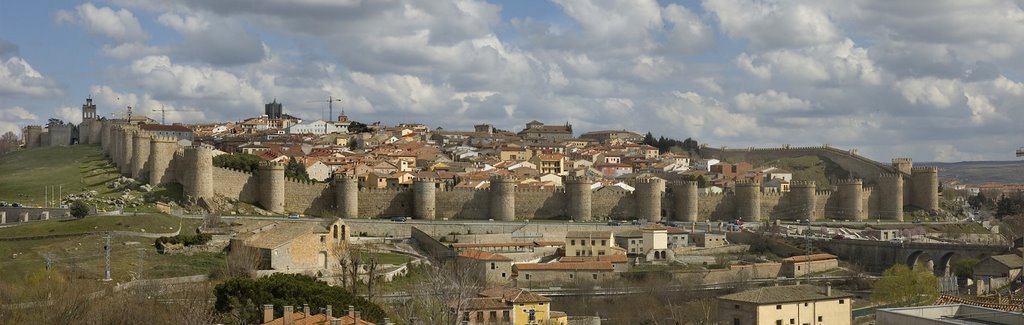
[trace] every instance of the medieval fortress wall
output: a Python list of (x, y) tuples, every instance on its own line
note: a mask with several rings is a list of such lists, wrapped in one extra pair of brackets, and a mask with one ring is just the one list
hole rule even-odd
[[(106, 120), (95, 120), (95, 137), (105, 153), (125, 174), (154, 185), (181, 183), (185, 196), (194, 201), (207, 200), (217, 195), (257, 205), (276, 213), (297, 212), (311, 215), (362, 218), (405, 216), (421, 219), (486, 219), (503, 220), (571, 218), (578, 221), (605, 219), (629, 219), (694, 221), (743, 219), (749, 221), (820, 219), (865, 220), (873, 219), (902, 220), (905, 205), (927, 210), (938, 210), (938, 176), (935, 167), (915, 168), (909, 158), (894, 159), (890, 167), (847, 152), (828, 147), (724, 150), (703, 148), (713, 156), (756, 163), (786, 157), (808, 155), (825, 156), (851, 172), (854, 178), (838, 181), (834, 190), (819, 190), (812, 181), (793, 181), (788, 193), (763, 192), (756, 183), (738, 182), (734, 193), (717, 194), (700, 192), (695, 182), (645, 177), (634, 179), (632, 192), (614, 186), (592, 189), (594, 180), (584, 177), (567, 177), (564, 188), (553, 190), (518, 189), (514, 178), (499, 176), (492, 177), (490, 189), (481, 190), (444, 188), (435, 179), (417, 179), (411, 188), (395, 189), (360, 189), (355, 178), (348, 175), (337, 175), (329, 184), (295, 180), (284, 177), (284, 166), (277, 163), (263, 163), (256, 174), (216, 167), (212, 163), (214, 149), (207, 146), (181, 146), (173, 139), (140, 132), (137, 127)], [(29, 131), (42, 129), (29, 127)]]

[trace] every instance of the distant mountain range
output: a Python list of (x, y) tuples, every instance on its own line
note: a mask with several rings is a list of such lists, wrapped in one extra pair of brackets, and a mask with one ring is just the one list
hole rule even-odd
[(1024, 160), (1018, 161), (973, 161), (950, 163), (929, 162), (921, 163), (915, 163), (915, 166), (934, 166), (939, 168), (939, 175), (940, 179), (954, 179), (966, 184), (977, 184), (990, 182), (1024, 184)]

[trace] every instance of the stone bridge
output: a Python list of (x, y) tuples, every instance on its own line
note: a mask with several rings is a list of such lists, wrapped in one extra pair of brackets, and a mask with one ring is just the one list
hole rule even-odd
[(989, 256), (1003, 254), (1009, 250), (1009, 246), (1003, 245), (962, 244), (936, 243), (908, 243), (846, 239), (834, 240), (819, 240), (814, 241), (813, 245), (828, 251), (844, 260), (863, 266), (866, 272), (880, 273), (895, 264), (903, 264), (913, 267), (926, 267), (932, 270), (936, 276), (952, 275), (952, 266), (959, 260), (965, 258), (981, 259)]

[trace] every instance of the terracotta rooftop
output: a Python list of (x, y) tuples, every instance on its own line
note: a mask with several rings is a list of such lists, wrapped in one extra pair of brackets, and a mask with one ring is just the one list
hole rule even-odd
[(851, 294), (833, 289), (831, 295), (826, 295), (826, 288), (809, 285), (795, 285), (791, 286), (763, 287), (736, 293), (719, 297), (718, 299), (756, 304), (760, 305), (784, 303), (845, 298), (853, 297)]
[(571, 263), (592, 262), (605, 261), (613, 263), (625, 263), (628, 261), (628, 257), (625, 255), (602, 255), (598, 256), (566, 256), (559, 259), (559, 263)]
[[(330, 325), (330, 319), (324, 314), (319, 314), (311, 315), (307, 318), (302, 312), (293, 312), (291, 319), (291, 324), (323, 325)], [(377, 324), (360, 319), (358, 323), (355, 322), (353, 317), (347, 315), (336, 319), (340, 319), (342, 325), (375, 325)], [(281, 325), (285, 324), (283, 316), (266, 323), (260, 325)]]
[(830, 254), (813, 254), (809, 255), (803, 255), (788, 257), (783, 259), (783, 261), (790, 262), (804, 262), (813, 261), (830, 260), (835, 259), (838, 257)]
[(484, 261), (512, 261), (512, 259), (502, 255), (483, 251), (474, 249), (467, 249), (460, 252), (458, 256), (461, 257)]
[(566, 233), (566, 238), (578, 238), (582, 237), (587, 238), (607, 238), (612, 236), (612, 231), (570, 231)]
[(487, 243), (456, 243), (452, 244), (452, 247), (458, 249), (478, 248), (491, 247), (532, 247), (555, 246), (564, 246), (564, 242), (556, 241), (535, 241), (531, 242), (509, 242)]
[(593, 262), (563, 263), (559, 262), (553, 263), (521, 263), (513, 265), (513, 269), (519, 271), (550, 271), (571, 270), (604, 271), (613, 271), (614, 269), (611, 261), (595, 261)]

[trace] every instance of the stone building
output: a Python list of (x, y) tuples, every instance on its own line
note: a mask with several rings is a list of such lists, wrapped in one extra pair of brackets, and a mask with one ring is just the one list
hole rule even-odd
[(836, 256), (829, 254), (812, 254), (810, 255), (803, 255), (784, 258), (781, 273), (782, 276), (793, 278), (807, 275), (813, 273), (831, 270), (838, 268), (838, 260)]
[(601, 283), (617, 279), (614, 266), (611, 261), (595, 261), (591, 262), (563, 263), (519, 263), (513, 265), (514, 282), (516, 286), (529, 287), (540, 285), (554, 285), (588, 283)]
[(691, 244), (700, 247), (707, 248), (716, 247), (720, 247), (728, 245), (728, 242), (725, 235), (721, 234), (702, 232), (692, 233), (689, 236)]
[(1024, 261), (1021, 256), (1013, 254), (1006, 254), (1004, 255), (990, 256), (978, 262), (973, 271), (975, 279), (980, 279), (985, 277), (998, 278), (1008, 278), (1013, 279), (1020, 275), (1022, 271), (1022, 266), (1024, 266)]
[(519, 288), (495, 287), (482, 290), (477, 297), (469, 298), (454, 305), (461, 311), (460, 324), (471, 325), (498, 324), (521, 325), (539, 324), (558, 325), (568, 325), (568, 318), (566, 313), (552, 310), (551, 299)]
[(505, 285), (511, 280), (512, 274), (512, 259), (499, 254), (473, 249), (467, 249), (459, 252), (457, 257), (461, 267), (469, 272), (473, 278), (481, 280), (488, 285)]
[(251, 253), (257, 261), (258, 269), (286, 273), (301, 273), (312, 274), (336, 271), (339, 248), (349, 241), (350, 231), (346, 224), (339, 220), (325, 226), (319, 223), (291, 221), (257, 222), (237, 228), (237, 234), (231, 239), (230, 250), (238, 249)]
[(824, 288), (808, 285), (764, 287), (718, 297), (718, 319), (721, 324), (744, 325), (772, 325), (791, 324), (806, 325), (810, 324), (849, 325), (852, 321), (852, 295), (848, 293), (832, 290), (831, 287)]
[(615, 246), (615, 239), (614, 234), (610, 231), (570, 231), (566, 234), (565, 241), (565, 256), (591, 256), (614, 255), (621, 255), (625, 254), (625, 250)]

